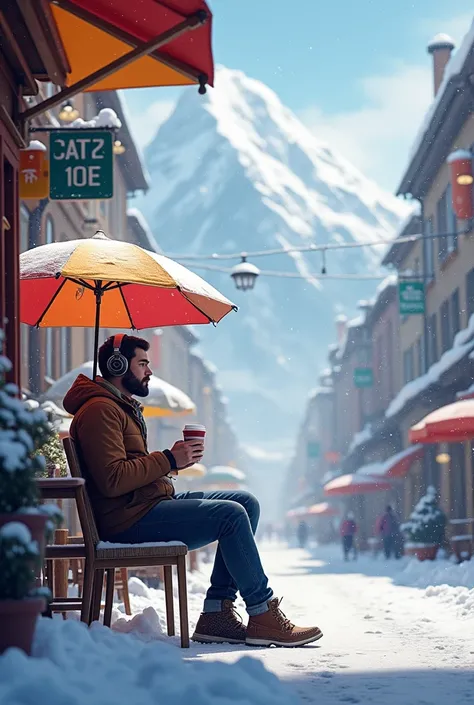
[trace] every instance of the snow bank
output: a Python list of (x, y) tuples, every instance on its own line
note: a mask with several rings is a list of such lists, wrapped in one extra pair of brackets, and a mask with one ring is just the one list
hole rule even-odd
[(89, 629), (82, 623), (69, 620), (39, 619), (32, 658), (28, 658), (20, 651), (10, 648), (0, 659), (0, 705), (30, 705), (32, 701), (52, 705), (79, 705), (86, 701), (91, 705), (157, 705), (168, 703), (183, 705), (192, 702), (202, 705), (219, 705), (227, 703), (290, 705), (295, 697), (258, 660), (245, 656), (233, 664), (186, 661), (179, 649), (160, 643), (144, 644), (130, 635), (118, 634), (96, 623)]

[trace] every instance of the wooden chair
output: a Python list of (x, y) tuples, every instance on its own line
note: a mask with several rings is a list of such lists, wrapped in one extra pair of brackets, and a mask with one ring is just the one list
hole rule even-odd
[[(187, 546), (181, 542), (159, 543), (143, 546), (139, 544), (117, 545), (100, 541), (91, 505), (85, 488), (83, 484), (84, 480), (74, 442), (70, 437), (63, 439), (63, 443), (72, 478), (65, 479), (81, 480), (81, 485), (76, 489), (75, 494), (80, 522), (84, 539), (84, 544), (48, 547), (47, 559), (51, 560), (55, 558), (85, 558), (84, 569), (83, 592), (81, 600), (81, 620), (89, 624), (99, 618), (104, 572), (106, 576), (106, 589), (104, 619), (104, 625), (110, 627), (115, 583), (115, 569), (120, 568), (130, 568), (152, 566), (164, 566), (165, 598), (168, 636), (174, 636), (175, 632), (172, 567), (177, 566), (181, 641), (181, 648), (189, 648), (189, 633), (186, 576), (186, 564)], [(65, 605), (70, 601), (63, 601)]]

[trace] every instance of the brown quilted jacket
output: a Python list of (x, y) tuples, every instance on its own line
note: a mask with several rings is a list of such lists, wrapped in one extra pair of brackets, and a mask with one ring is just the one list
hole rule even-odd
[(64, 398), (63, 405), (67, 412), (74, 415), (70, 430), (70, 434), (76, 444), (86, 478), (86, 483), (101, 539), (112, 539), (113, 535), (130, 527), (147, 513), (159, 501), (172, 499), (174, 492), (173, 482), (165, 476), (170, 472), (170, 464), (164, 453), (156, 451), (148, 453), (145, 436), (140, 426), (132, 400), (112, 392), (100, 377), (93, 381), (80, 374)]

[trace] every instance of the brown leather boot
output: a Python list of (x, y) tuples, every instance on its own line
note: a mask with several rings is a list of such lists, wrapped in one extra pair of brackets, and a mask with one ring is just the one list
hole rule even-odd
[(235, 608), (234, 603), (230, 600), (224, 600), (222, 604), (222, 611), (218, 612), (201, 613), (192, 638), (193, 641), (203, 643), (226, 643), (237, 644), (246, 642), (246, 630), (241, 618)]
[(269, 609), (266, 613), (250, 617), (247, 628), (246, 644), (248, 645), (293, 647), (300, 646), (319, 640), (323, 635), (321, 631), (318, 627), (299, 627), (290, 622), (281, 610), (279, 606), (281, 602), (277, 597), (267, 602)]

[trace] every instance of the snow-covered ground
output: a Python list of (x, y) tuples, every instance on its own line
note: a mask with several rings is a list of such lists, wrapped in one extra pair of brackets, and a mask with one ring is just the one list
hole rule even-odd
[[(388, 705), (443, 705), (455, 695), (456, 703), (473, 703), (474, 685), (474, 561), (459, 566), (444, 560), (422, 564), (413, 559), (387, 562), (382, 558), (361, 557), (357, 562), (343, 563), (338, 546), (306, 550), (290, 549), (273, 543), (262, 546), (263, 561), (276, 594), (284, 597), (282, 608), (296, 624), (319, 624), (325, 636), (318, 644), (296, 649), (264, 649), (241, 646), (192, 644), (188, 652), (179, 649), (179, 639), (165, 636), (163, 591), (146, 588), (137, 578), (130, 581), (133, 618), (126, 618), (119, 604), (114, 612), (114, 631), (96, 624), (89, 630), (74, 620), (41, 620), (38, 626), (34, 660), (12, 650), (0, 658), (0, 704), (28, 705), (32, 700), (53, 705), (88, 702), (92, 705), (183, 703), (196, 701), (199, 705), (233, 703), (288, 705), (299, 701), (329, 705), (345, 703), (370, 703)], [(191, 629), (200, 612), (210, 566), (202, 563), (202, 572), (189, 574), (189, 602)]]

